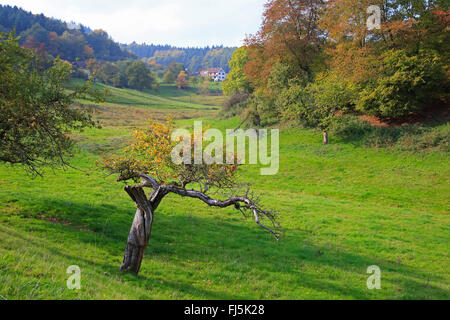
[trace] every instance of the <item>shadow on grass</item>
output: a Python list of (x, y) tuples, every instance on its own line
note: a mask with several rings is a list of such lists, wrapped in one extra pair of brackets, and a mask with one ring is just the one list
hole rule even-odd
[[(278, 242), (252, 222), (244, 223), (237, 221), (234, 216), (221, 215), (214, 218), (214, 209), (202, 218), (188, 215), (192, 208), (185, 208), (186, 214), (171, 214), (170, 202), (166, 202), (156, 213), (150, 242), (143, 263), (140, 276), (125, 275), (139, 286), (143, 285), (153, 288), (159, 288), (206, 299), (275, 299), (279, 297), (298, 299), (310, 298), (298, 296), (299, 287), (335, 298), (368, 299), (375, 296), (366, 287), (367, 267), (374, 264), (392, 275), (390, 284), (402, 289), (396, 297), (419, 298), (449, 298), (449, 292), (430, 284), (429, 281), (445, 283), (446, 279), (379, 257), (368, 257), (362, 254), (315, 245), (311, 234), (293, 230)], [(134, 215), (134, 207), (131, 202), (127, 209), (106, 204), (97, 206), (81, 202), (73, 202), (68, 207), (67, 202), (56, 200), (46, 200), (47, 204), (58, 218), (73, 224), (47, 223), (42, 231), (42, 238), (56, 232), (64, 233), (66, 239), (90, 244), (113, 257), (115, 261), (120, 261), (125, 247), (129, 229)], [(69, 254), (43, 240), (35, 240), (30, 245), (39, 250), (45, 249), (52, 255), (59, 256), (72, 264), (80, 263), (99, 267), (102, 272), (107, 272), (116, 277), (122, 277), (119, 271), (120, 264), (101, 263), (102, 257), (92, 259)], [(244, 292), (234, 289), (227, 292), (201, 289), (193, 283), (196, 271), (190, 265), (186, 266), (186, 261), (194, 262), (194, 266), (206, 266), (202, 271), (208, 281), (228, 284), (232, 287), (245, 286)], [(183, 277), (177, 281), (172, 280), (170, 271), (156, 270), (163, 279), (161, 284), (152, 274), (153, 270), (147, 266), (150, 262), (170, 262), (171, 266)], [(9, 230), (9, 235), (30, 243), (26, 236)], [(271, 289), (271, 293), (261, 292), (266, 286)], [(38, 218), (37, 214), (27, 217)], [(257, 282), (252, 291), (253, 281)], [(91, 231), (82, 231), (80, 227)]]

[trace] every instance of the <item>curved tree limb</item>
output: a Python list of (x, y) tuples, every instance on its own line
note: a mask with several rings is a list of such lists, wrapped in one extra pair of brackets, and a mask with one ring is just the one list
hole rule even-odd
[(157, 183), (156, 179), (153, 178), (145, 174), (140, 174), (139, 177), (146, 181), (144, 183), (143, 185), (146, 187), (153, 187), (155, 189), (159, 188), (159, 184)]
[(144, 181), (142, 186), (146, 187), (150, 187), (155, 190), (150, 198), (150, 203), (155, 211), (163, 197), (169, 193), (177, 194), (183, 197), (188, 197), (198, 199), (210, 206), (223, 208), (233, 206), (244, 214), (246, 210), (250, 210), (253, 214), (255, 222), (262, 228), (270, 232), (279, 241), (279, 234), (274, 230), (264, 225), (260, 222), (260, 217), (268, 217), (275, 227), (275, 221), (273, 212), (264, 210), (247, 197), (241, 196), (234, 196), (224, 200), (213, 199), (204, 193), (196, 190), (189, 190), (172, 185), (159, 185), (155, 179), (144, 174), (139, 175)]

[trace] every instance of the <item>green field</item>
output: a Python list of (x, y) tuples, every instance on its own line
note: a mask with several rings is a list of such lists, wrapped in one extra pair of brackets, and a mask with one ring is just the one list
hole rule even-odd
[[(190, 126), (195, 118), (220, 129), (233, 128), (239, 125), (240, 119), (216, 120), (224, 98), (220, 96), (198, 96), (193, 90), (181, 91), (172, 86), (162, 85), (159, 93), (110, 88), (111, 95), (105, 103), (95, 105), (95, 116), (103, 125), (103, 129), (91, 129), (72, 135), (78, 143), (78, 150), (71, 163), (80, 170), (46, 170), (44, 178), (31, 179), (21, 167), (0, 166), (0, 299), (449, 299), (450, 241), (450, 172), (447, 152), (410, 153), (363, 147), (331, 136), (330, 145), (322, 146), (320, 133), (300, 128), (285, 128), (280, 133), (280, 172), (273, 176), (259, 176), (259, 167), (245, 166), (242, 179), (250, 183), (255, 191), (260, 192), (264, 206), (279, 210), (283, 234), (279, 243), (251, 220), (245, 220), (235, 209), (213, 209), (200, 202), (175, 196), (166, 197), (156, 212), (151, 239), (139, 276), (119, 272), (128, 233), (135, 211), (133, 203), (113, 177), (106, 177), (95, 169), (95, 163), (102, 155), (119, 149), (127, 143), (132, 128), (144, 125), (146, 117), (162, 121), (171, 112), (180, 126)], [(82, 271), (81, 290), (68, 290), (66, 268), (77, 264)], [(368, 290), (366, 268), (372, 265), (381, 267), (381, 290)]]

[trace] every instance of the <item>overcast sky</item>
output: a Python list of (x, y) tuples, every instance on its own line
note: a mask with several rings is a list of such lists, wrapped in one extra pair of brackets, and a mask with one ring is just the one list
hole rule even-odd
[(74, 21), (95, 29), (101, 28), (109, 33), (116, 42), (129, 43), (134, 41), (141, 43), (168, 44), (178, 46), (202, 46), (211, 45), (240, 46), (245, 36), (256, 32), (259, 28), (265, 0), (119, 0), (0, 0), (0, 4), (16, 5), (35, 14), (42, 13), (47, 16), (57, 18), (66, 21)]

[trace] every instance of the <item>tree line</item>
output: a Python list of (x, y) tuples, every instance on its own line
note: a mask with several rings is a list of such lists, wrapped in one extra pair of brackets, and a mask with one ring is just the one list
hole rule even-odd
[[(322, 129), (325, 133), (325, 144), (327, 140), (326, 132), (349, 114), (363, 114), (386, 118), (408, 115), (412, 112), (425, 110), (435, 103), (448, 103), (449, 81), (449, 11), (448, 2), (439, 0), (385, 0), (271, 0), (266, 3), (262, 26), (256, 34), (247, 37), (244, 46), (235, 51), (230, 62), (232, 69), (223, 86), (224, 93), (231, 97), (224, 109), (231, 115), (239, 114), (256, 126), (284, 122), (292, 122)], [(381, 25), (372, 27), (378, 18)], [(371, 6), (376, 6), (374, 11), (367, 10)]]
[(136, 54), (139, 58), (151, 63), (152, 62), (166, 66), (173, 62), (184, 64), (191, 74), (197, 72), (201, 69), (217, 67), (222, 67), (227, 73), (229, 70), (228, 62), (231, 58), (231, 56), (236, 48), (230, 47), (217, 46), (198, 48), (194, 48), (190, 47), (186, 48), (181, 48), (168, 45), (140, 44), (134, 42), (128, 45), (121, 45), (126, 49), (131, 51)]
[(228, 61), (235, 48), (226, 48), (219, 46), (200, 48), (177, 48), (169, 46), (149, 45), (138, 45), (134, 43), (130, 45), (120, 45), (112, 40), (104, 30), (92, 30), (88, 27), (73, 23), (68, 24), (60, 20), (47, 18), (42, 14), (36, 15), (14, 6), (0, 6), (0, 31), (8, 34), (12, 32), (16, 35), (20, 45), (24, 48), (33, 50), (40, 61), (41, 66), (51, 67), (56, 57), (73, 64), (71, 77), (87, 79), (89, 77), (109, 85), (122, 88), (131, 88), (139, 90), (150, 89), (159, 90), (158, 78), (167, 83), (175, 83), (181, 89), (187, 88), (190, 79), (195, 83), (200, 81), (195, 77), (188, 77), (189, 74), (197, 71), (201, 68), (221, 66), (228, 70)]

